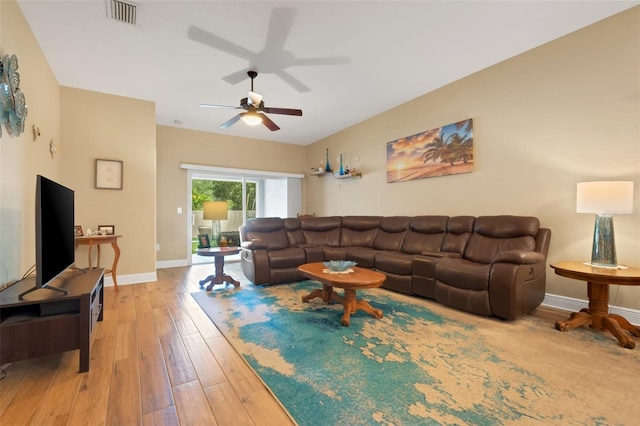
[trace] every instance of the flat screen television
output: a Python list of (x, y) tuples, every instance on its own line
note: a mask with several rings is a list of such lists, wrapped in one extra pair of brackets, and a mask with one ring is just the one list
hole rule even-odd
[(20, 298), (26, 294), (38, 288), (47, 288), (67, 292), (49, 285), (56, 277), (75, 262), (74, 203), (74, 191), (39, 174), (36, 183), (35, 212), (35, 229), (36, 269), (35, 287), (21, 294)]

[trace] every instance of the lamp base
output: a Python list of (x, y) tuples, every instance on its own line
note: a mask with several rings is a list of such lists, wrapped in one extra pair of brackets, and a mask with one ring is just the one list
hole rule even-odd
[(599, 264), (595, 264), (590, 262), (583, 262), (583, 264), (589, 266), (599, 268), (610, 269), (625, 270), (629, 268), (628, 266), (624, 265), (620, 265), (608, 266), (604, 266)]
[(615, 245), (613, 218), (611, 215), (596, 215), (591, 260), (591, 266), (606, 268), (617, 268), (617, 261)]

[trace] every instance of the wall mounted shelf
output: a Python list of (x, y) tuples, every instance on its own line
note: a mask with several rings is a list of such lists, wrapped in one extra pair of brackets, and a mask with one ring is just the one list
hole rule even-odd
[(362, 177), (362, 173), (354, 173), (356, 174), (352, 174), (338, 175), (334, 174), (334, 178), (337, 179), (355, 179), (360, 178)]
[(336, 173), (338, 172), (329, 171), (331, 172), (321, 171), (314, 171), (309, 173), (310, 176), (321, 176), (330, 175), (334, 177), (336, 179), (357, 179), (362, 177), (362, 173), (348, 174), (340, 175)]

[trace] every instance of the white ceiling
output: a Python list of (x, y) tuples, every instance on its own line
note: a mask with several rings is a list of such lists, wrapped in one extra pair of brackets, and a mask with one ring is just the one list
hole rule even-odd
[[(156, 102), (157, 124), (294, 144), (307, 145), (375, 115), (470, 74), (636, 5), (639, 1), (283, 1), (155, 1), (137, 0), (138, 22), (136, 26), (107, 19), (105, 0), (17, 0), (59, 83), (64, 86), (147, 100)], [(267, 107), (300, 108), (304, 115), (300, 117), (269, 114), (282, 130), (272, 132), (263, 126), (251, 127), (239, 122), (225, 130), (218, 126), (236, 115), (238, 110), (198, 108), (201, 103), (237, 106), (250, 88), (249, 78), (233, 85), (222, 79), (249, 68), (259, 71), (254, 90), (263, 95)], [(205, 36), (219, 44), (229, 41), (232, 54), (199, 42)], [(271, 30), (270, 47), (282, 46), (274, 52), (262, 52)], [(285, 17), (289, 17), (291, 24), (288, 32)], [(309, 58), (326, 58), (321, 60), (303, 62)], [(269, 26), (273, 16), (278, 25)], [(286, 83), (281, 74), (296, 86)]]

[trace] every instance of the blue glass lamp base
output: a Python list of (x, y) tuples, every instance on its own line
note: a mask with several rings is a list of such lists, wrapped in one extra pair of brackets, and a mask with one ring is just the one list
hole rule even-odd
[(615, 245), (613, 217), (610, 215), (596, 215), (591, 261), (591, 266), (610, 268), (617, 268), (617, 261)]

